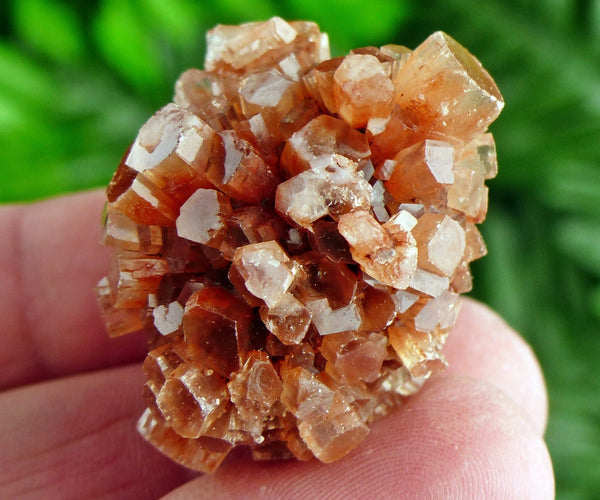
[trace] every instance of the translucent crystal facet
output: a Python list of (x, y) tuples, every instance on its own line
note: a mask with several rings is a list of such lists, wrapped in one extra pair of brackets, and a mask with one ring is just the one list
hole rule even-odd
[(417, 257), (416, 242), (410, 231), (397, 230), (389, 231), (385, 225), (381, 225), (367, 211), (355, 211), (342, 216), (339, 221), (338, 228), (340, 232), (348, 242), (354, 259), (359, 263), (365, 272), (379, 281), (395, 288), (402, 289), (407, 287), (416, 269)]
[(460, 309), (459, 294), (473, 287), (469, 264), (487, 251), (477, 225), (484, 220), (489, 197), (485, 182), (497, 174), (496, 148), (488, 128), (504, 104), (492, 79), (471, 54), (444, 33), (435, 33), (413, 51), (400, 45), (356, 48), (348, 55), (330, 59), (328, 39), (313, 22), (274, 19), (237, 26), (218, 26), (208, 32), (205, 69), (189, 69), (176, 80), (174, 102), (163, 107), (144, 124), (120, 163), (108, 188), (102, 240), (115, 252), (109, 274), (95, 288), (101, 311), (111, 337), (141, 330), (149, 332), (149, 351), (143, 365), (147, 380), (142, 391), (147, 409), (138, 421), (139, 434), (182, 466), (213, 473), (236, 446), (247, 446), (256, 460), (285, 459), (336, 461), (349, 453), (367, 437), (370, 423), (386, 415), (447, 365), (441, 349)]
[(391, 111), (391, 105), (395, 89), (390, 77), (388, 68), (373, 55), (352, 54), (347, 56), (334, 73), (333, 82), (333, 88), (337, 111), (342, 118), (354, 128), (364, 128), (371, 118), (387, 118)]

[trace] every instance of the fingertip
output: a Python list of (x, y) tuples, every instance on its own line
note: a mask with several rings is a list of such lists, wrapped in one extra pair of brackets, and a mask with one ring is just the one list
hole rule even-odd
[(530, 346), (495, 312), (485, 305), (472, 299), (464, 298), (462, 308), (456, 324), (450, 333), (444, 349), (444, 353), (449, 363), (449, 368), (440, 376), (464, 375), (485, 381), (497, 387), (521, 406), (530, 419), (535, 430), (542, 436), (546, 427), (548, 412), (548, 398), (543, 374), (539, 363)]
[(545, 444), (518, 406), (502, 392), (489, 384), (466, 377), (455, 376), (431, 380), (415, 397), (408, 399), (406, 405), (374, 424), (370, 435), (348, 456), (333, 464), (323, 464), (314, 460), (310, 462), (244, 462), (227, 464), (214, 474), (202, 476), (180, 488), (167, 497), (171, 500), (197, 498), (199, 494), (215, 499), (238, 498), (326, 498), (330, 499), (407, 498), (531, 498), (543, 500), (553, 498), (554, 487), (552, 467)]
[(0, 461), (0, 498), (38, 499), (111, 498), (155, 498), (170, 491), (190, 478), (188, 472), (154, 449), (136, 433), (136, 422), (143, 409), (143, 401), (140, 388), (144, 378), (140, 364), (122, 367), (35, 384), (0, 394), (0, 414), (3, 418), (0, 433), (0, 447), (3, 451)]
[(100, 244), (102, 228), (101, 215), (105, 196), (100, 189), (56, 198), (32, 204), (2, 207), (0, 211), (0, 232), (5, 237), (0, 240), (0, 312), (6, 327), (2, 332), (3, 349), (0, 355), (3, 371), (0, 375), (0, 388), (5, 389), (56, 377), (124, 364), (143, 359), (145, 351), (145, 337), (139, 334), (117, 339), (110, 339), (103, 324), (94, 291), (95, 284), (109, 271), (110, 249)]
[(403, 416), (398, 423), (401, 427), (399, 433), (408, 449), (413, 450), (411, 470), (403, 480), (408, 497), (422, 498), (533, 498), (541, 500), (554, 498), (554, 478), (552, 465), (546, 444), (521, 407), (502, 391), (487, 382), (457, 375), (432, 380), (400, 410)]
[(236, 498), (240, 496), (303, 498), (308, 494), (317, 497), (325, 491), (329, 498), (441, 498), (526, 498), (547, 499), (554, 497), (554, 483), (551, 459), (542, 437), (547, 415), (547, 399), (542, 373), (532, 350), (497, 314), (482, 304), (467, 299), (445, 350), (451, 366), (445, 373), (427, 382), (422, 390), (394, 413), (375, 423), (368, 438), (345, 458), (333, 464), (284, 462), (269, 463), (239, 462), (226, 465), (213, 476), (203, 476), (174, 492), (172, 498), (191, 498), (200, 490), (212, 498)]

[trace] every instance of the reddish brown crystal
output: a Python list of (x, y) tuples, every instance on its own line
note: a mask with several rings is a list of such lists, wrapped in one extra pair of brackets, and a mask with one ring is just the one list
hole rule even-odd
[(103, 241), (116, 252), (110, 274), (98, 283), (97, 294), (110, 335), (116, 336), (139, 330), (149, 331), (150, 349), (144, 364), (146, 409), (137, 426), (143, 437), (177, 462), (198, 471), (213, 472), (235, 446), (250, 446), (254, 459), (313, 458), (329, 463), (346, 455), (368, 435), (370, 422), (385, 415), (422, 386), (426, 379), (447, 366), (441, 350), (460, 308), (459, 294), (472, 288), (469, 263), (487, 253), (476, 225), (484, 220), (487, 207), (487, 181), (497, 173), (495, 143), (486, 129), (503, 107), (497, 87), (476, 59), (447, 35), (437, 32), (413, 51), (398, 45), (358, 48), (346, 56), (330, 59), (327, 38), (314, 23), (272, 19), (262, 23), (217, 27), (209, 32), (205, 70), (188, 69), (176, 83), (174, 100), (151, 117), (125, 155), (108, 188)]
[(321, 115), (312, 120), (301, 129), (290, 137), (286, 143), (281, 156), (281, 166), (289, 176), (294, 176), (306, 170), (322, 170), (331, 165), (332, 159), (335, 154), (359, 164), (370, 157), (369, 145), (365, 135), (352, 128), (342, 120), (326, 115)]
[(390, 67), (379, 61), (374, 55), (366, 54), (352, 54), (347, 56), (336, 70), (333, 79), (333, 87), (337, 113), (353, 128), (364, 128), (371, 119), (386, 118), (390, 115), (392, 108), (392, 101), (395, 89), (390, 77)]
[(351, 212), (342, 216), (338, 224), (338, 229), (350, 246), (353, 257), (366, 273), (382, 283), (398, 289), (406, 289), (416, 269), (417, 255), (416, 242), (410, 231), (396, 226), (388, 221), (383, 225), (379, 224), (369, 212), (363, 210)]
[(250, 307), (240, 298), (218, 286), (209, 286), (197, 291), (187, 300), (184, 313), (182, 327), (189, 354), (193, 358), (206, 367), (228, 377), (244, 363), (251, 341), (251, 330), (252, 312)]

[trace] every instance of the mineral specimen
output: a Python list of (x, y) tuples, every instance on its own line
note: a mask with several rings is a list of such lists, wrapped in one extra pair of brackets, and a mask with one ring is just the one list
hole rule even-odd
[(260, 23), (217, 27), (209, 32), (205, 70), (188, 69), (177, 82), (174, 100), (149, 119), (122, 160), (108, 188), (104, 242), (115, 249), (112, 272), (98, 284), (97, 293), (110, 335), (116, 336), (143, 329), (149, 333), (150, 345), (145, 365), (147, 408), (137, 429), (151, 443), (182, 465), (204, 472), (214, 471), (235, 446), (248, 445), (256, 459), (313, 458), (328, 462), (344, 457), (368, 435), (370, 422), (387, 414), (446, 364), (441, 349), (459, 310), (459, 294), (472, 288), (469, 263), (487, 253), (476, 224), (483, 222), (487, 207), (486, 181), (497, 173), (494, 140), (486, 130), (504, 106), (494, 81), (471, 54), (444, 33), (434, 33), (413, 51), (401, 46), (367, 47), (330, 60), (327, 36), (313, 23), (273, 19)]

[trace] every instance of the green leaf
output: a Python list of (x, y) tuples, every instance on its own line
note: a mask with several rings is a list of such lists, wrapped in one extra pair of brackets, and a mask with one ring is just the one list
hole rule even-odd
[[(21, 128), (26, 127), (29, 120), (30, 120), (25, 111), (22, 107), (20, 107), (18, 102), (4, 95), (0, 94), (0, 130), (11, 128)], [(0, 138), (2, 135), (0, 132)]]
[(64, 4), (49, 0), (13, 0), (13, 22), (17, 35), (27, 44), (40, 53), (62, 64), (73, 64), (81, 59), (85, 51), (85, 43), (81, 24), (75, 13)]
[(133, 0), (103, 0), (98, 14), (94, 21), (94, 33), (97, 46), (108, 63), (132, 86), (146, 95), (154, 95), (163, 88), (162, 73), (160, 54), (152, 35), (143, 24), (139, 14), (137, 2)]
[[(527, 318), (523, 309), (523, 303), (527, 300), (526, 295), (527, 290), (521, 284), (523, 270), (521, 256), (522, 249), (521, 242), (521, 236), (518, 226), (513, 223), (509, 214), (501, 210), (496, 205), (495, 210), (488, 214), (488, 218), (482, 228), (482, 233), (490, 251), (488, 255), (480, 261), (476, 262), (473, 268), (476, 272), (475, 288), (478, 296), (482, 297), (493, 307), (498, 311), (513, 325), (518, 328), (522, 328), (527, 322)], [(502, 275), (502, 279), (496, 279)]]
[(600, 319), (600, 285), (597, 285), (590, 294), (589, 298), (590, 306), (592, 310), (598, 319)]
[(549, 164), (547, 174), (540, 181), (538, 196), (541, 202), (553, 208), (575, 214), (600, 214), (600, 167), (596, 164), (563, 158), (559, 163)]
[(588, 220), (584, 219), (573, 218), (561, 222), (556, 229), (556, 241), (559, 248), (568, 256), (584, 268), (590, 272), (600, 276), (600, 224), (597, 219)]
[(216, 23), (223, 24), (238, 24), (244, 22), (256, 21), (261, 20), (265, 20), (273, 16), (278, 15), (276, 6), (278, 2), (267, 0), (256, 0), (252, 2), (245, 0), (221, 0), (213, 5), (213, 13)]
[(166, 42), (182, 50), (194, 45), (199, 39), (203, 39), (206, 27), (205, 18), (205, 4), (194, 2), (190, 0), (171, 0), (167, 2), (163, 0), (140, 0), (140, 6), (149, 24), (155, 32), (165, 37)]
[(37, 65), (26, 56), (7, 44), (0, 42), (0, 93), (15, 100), (15, 107), (28, 106), (46, 106), (50, 104), (55, 105), (57, 97), (53, 79), (46, 70)]
[(345, 54), (351, 49), (366, 45), (380, 45), (388, 43), (402, 43), (395, 35), (401, 25), (407, 18), (410, 11), (409, 2), (404, 0), (371, 0), (367, 2), (359, 0), (289, 0), (290, 14), (297, 18), (313, 20), (319, 24), (322, 30), (329, 34), (332, 52), (336, 54)]

